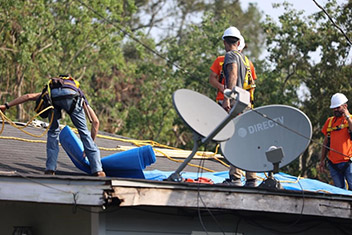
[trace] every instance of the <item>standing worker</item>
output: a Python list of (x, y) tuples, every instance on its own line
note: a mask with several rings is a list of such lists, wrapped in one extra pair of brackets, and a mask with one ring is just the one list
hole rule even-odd
[[(224, 86), (225, 80), (223, 72), (223, 67), (224, 57), (226, 57), (222, 55), (217, 57), (210, 68), (211, 71), (209, 77), (209, 82), (213, 87), (217, 89), (216, 103), (217, 101), (221, 106), (224, 98), (224, 93), (223, 95), (224, 90)], [(239, 44), (238, 50), (242, 53), (245, 47), (246, 48), (247, 47), (244, 39), (241, 34), (240, 42), (240, 46)], [(253, 63), (249, 60), (252, 77), (254, 81), (258, 78), (257, 77)], [(252, 95), (252, 103), (254, 97)]]
[[(240, 41), (242, 36), (239, 30), (235, 27), (232, 26), (224, 31), (223, 37), (222, 37), (226, 53), (224, 60), (223, 69), (225, 80), (225, 88), (232, 90), (236, 86), (246, 89), (250, 79), (254, 80), (251, 77), (251, 72), (248, 65), (248, 59), (239, 51)], [(241, 177), (241, 170), (231, 165), (229, 174), (230, 176), (230, 184), (238, 186), (242, 186)], [(246, 171), (246, 181), (245, 186), (252, 187), (256, 187), (256, 173)], [(221, 106), (228, 112), (231, 110), (230, 100), (225, 97)]]
[[(57, 84), (51, 88), (51, 98), (53, 102), (54, 110), (48, 116), (49, 120), (53, 119), (47, 135), (47, 142), (46, 146), (47, 156), (45, 174), (50, 175), (55, 175), (59, 150), (59, 132), (60, 134), (59, 121), (61, 118), (61, 109), (65, 110), (69, 115), (74, 125), (78, 131), (84, 147), (84, 152), (89, 160), (92, 176), (105, 177), (102, 167), (99, 150), (94, 142), (96, 136), (98, 132), (99, 125), (99, 121), (93, 109), (89, 106), (87, 101), (77, 82), (74, 79), (67, 75), (60, 75), (60, 77), (51, 79), (51, 84)], [(42, 93), (32, 93), (30, 94), (26, 94), (15, 99), (0, 106), (1, 111), (3, 112), (13, 106), (18, 105), (31, 100), (34, 101), (41, 97)], [(85, 113), (91, 118), (92, 124), (91, 132), (89, 132), (86, 121)]]
[(325, 123), (322, 129), (322, 132), (325, 136), (322, 149), (320, 165), (319, 164), (319, 169), (322, 173), (325, 168), (325, 161), (327, 156), (328, 167), (335, 186), (341, 188), (346, 188), (345, 181), (346, 180), (348, 185), (348, 189), (352, 191), (352, 169), (351, 165), (352, 147), (352, 121), (350, 113), (348, 110), (347, 97), (341, 93), (337, 93), (332, 96), (330, 108), (333, 109), (334, 116), (328, 118)]

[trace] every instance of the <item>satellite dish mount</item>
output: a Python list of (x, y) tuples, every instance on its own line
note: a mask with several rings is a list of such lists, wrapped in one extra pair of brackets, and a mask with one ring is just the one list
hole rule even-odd
[(269, 177), (265, 180), (259, 185), (259, 188), (279, 189), (283, 189), (279, 181), (278, 181), (274, 178), (274, 174), (275, 174), (279, 172), (279, 165), (284, 157), (283, 147), (281, 147), (272, 146), (265, 152), (267, 160), (273, 164), (273, 171), (269, 171)]

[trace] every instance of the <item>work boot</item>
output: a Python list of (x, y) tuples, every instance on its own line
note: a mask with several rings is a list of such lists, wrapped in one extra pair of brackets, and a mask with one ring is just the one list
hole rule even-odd
[(224, 180), (222, 184), (232, 186), (243, 186), (243, 185), (240, 179), (227, 179), (225, 180)]
[(232, 179), (230, 183), (230, 185), (235, 186), (243, 186), (241, 179)]
[(105, 172), (101, 171), (100, 171), (93, 173), (92, 176), (102, 177), (106, 177), (106, 176)]
[(47, 175), (55, 175), (55, 171), (51, 170), (45, 170), (44, 174)]
[(246, 180), (246, 182), (244, 186), (247, 187), (256, 187), (256, 179), (248, 179), (250, 180)]

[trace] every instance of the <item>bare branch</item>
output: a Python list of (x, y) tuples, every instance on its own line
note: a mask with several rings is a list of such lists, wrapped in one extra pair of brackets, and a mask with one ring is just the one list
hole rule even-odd
[(314, 0), (312, 1), (327, 15), (329, 19), (333, 24), (334, 26), (340, 30), (340, 31), (345, 37), (351, 46), (352, 46), (352, 42), (351, 41), (344, 31), (337, 25), (336, 24), (334, 21), (323, 7), (322, 7)]

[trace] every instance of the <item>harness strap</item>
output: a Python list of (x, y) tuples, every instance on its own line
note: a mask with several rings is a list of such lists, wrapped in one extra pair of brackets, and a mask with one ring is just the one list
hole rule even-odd
[(59, 76), (59, 78), (60, 78), (65, 82), (66, 81), (70, 81), (70, 83), (73, 82), (76, 87), (79, 88), (80, 85), (78, 81), (69, 76)]
[[(344, 124), (346, 123), (342, 123), (341, 125), (334, 127), (332, 127), (332, 124), (334, 117), (329, 117), (328, 121), (329, 119), (329, 121), (327, 129), (327, 136), (330, 137), (331, 132), (334, 131), (340, 130), (346, 128), (350, 127), (349, 126), (348, 123)], [(352, 117), (352, 115), (349, 116)]]
[[(80, 97), (82, 97), (87, 105), (89, 104), (87, 99), (85, 96), (84, 92), (80, 89), (80, 85), (79, 82), (71, 77), (64, 75), (60, 75), (59, 78), (54, 78), (50, 80), (48, 84), (50, 84), (54, 86), (50, 89), (63, 88), (68, 88), (73, 90), (79, 93)], [(52, 84), (56, 82), (58, 84)], [(55, 80), (54, 82), (52, 81)]]
[(253, 106), (254, 98), (254, 89), (256, 86), (254, 83), (254, 79), (253, 81), (250, 65), (250, 63), (247, 57), (238, 52), (239, 51), (234, 50), (233, 52), (237, 54), (241, 59), (243, 63), (244, 64), (246, 69), (246, 73), (243, 86), (244, 89), (250, 92), (250, 99)]

